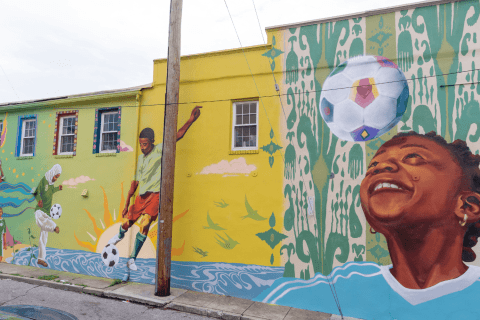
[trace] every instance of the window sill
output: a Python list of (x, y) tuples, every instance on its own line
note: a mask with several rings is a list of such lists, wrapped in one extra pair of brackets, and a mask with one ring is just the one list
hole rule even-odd
[(15, 158), (18, 160), (27, 160), (34, 159), (34, 156), (20, 156)]
[(54, 158), (57, 159), (62, 159), (73, 158), (74, 156), (73, 154), (70, 154), (66, 155), (55, 155)]
[(230, 150), (229, 153), (230, 155), (245, 154), (259, 154), (259, 150), (257, 149), (255, 150)]
[(115, 157), (117, 156), (117, 152), (110, 152), (108, 153), (96, 153), (95, 156), (98, 157)]

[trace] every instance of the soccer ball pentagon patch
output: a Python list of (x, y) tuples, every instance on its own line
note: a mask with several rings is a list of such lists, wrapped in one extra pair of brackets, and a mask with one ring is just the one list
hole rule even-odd
[(406, 77), (396, 64), (383, 57), (377, 56), (361, 56), (349, 59), (335, 68), (324, 82), (319, 103), (320, 114), (334, 135), (344, 140), (351, 141), (367, 141), (379, 137), (393, 128), (399, 121), (405, 112), (409, 95), (409, 90)]
[(50, 216), (54, 219), (59, 219), (61, 216), (62, 212), (62, 208), (60, 204), (55, 204), (51, 207), (50, 212)]
[(112, 244), (107, 244), (104, 248), (101, 254), (101, 257), (104, 264), (108, 267), (112, 267), (116, 265), (119, 261), (120, 255), (119, 257), (119, 252), (116, 246)]

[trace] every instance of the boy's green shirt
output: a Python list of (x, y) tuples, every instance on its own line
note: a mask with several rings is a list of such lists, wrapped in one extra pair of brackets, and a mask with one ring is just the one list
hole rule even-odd
[[(36, 190), (35, 191), (35, 197), (37, 201), (37, 205), (35, 209), (35, 211), (40, 210), (44, 212), (49, 216), (50, 216), (50, 210), (52, 205), (53, 195), (55, 192), (59, 191), (59, 187), (55, 187), (54, 185), (50, 185), (45, 177), (43, 177), (39, 183)], [(39, 207), (38, 205), (38, 201), (40, 201), (41, 199), (43, 203), (43, 207)]]

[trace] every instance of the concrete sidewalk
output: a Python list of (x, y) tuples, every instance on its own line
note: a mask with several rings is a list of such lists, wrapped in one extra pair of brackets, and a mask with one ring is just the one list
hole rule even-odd
[[(171, 288), (171, 295), (167, 297), (158, 297), (154, 295), (154, 285), (129, 282), (121, 282), (110, 279), (40, 268), (0, 263), (0, 279), (8, 279), (65, 290), (94, 295), (102, 297), (118, 299), (170, 309), (226, 320), (305, 320), (309, 319), (330, 320), (340, 320), (341, 316), (324, 313), (310, 311), (283, 306), (267, 304), (244, 299), (207, 293), (203, 293), (181, 289)], [(345, 320), (355, 320), (354, 318), (344, 317)]]

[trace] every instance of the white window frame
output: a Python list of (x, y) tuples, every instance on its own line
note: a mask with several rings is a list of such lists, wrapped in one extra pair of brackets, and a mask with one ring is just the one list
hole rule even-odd
[[(20, 152), (20, 156), (32, 156), (34, 155), (36, 139), (36, 119), (23, 119), (22, 122), (22, 130), (21, 141)], [(24, 153), (24, 140), (27, 138), (33, 138), (34, 143), (33, 144), (33, 149), (32, 153)], [(30, 137), (25, 137), (26, 127), (28, 126), (25, 124), (33, 122), (35, 124), (35, 128), (33, 137), (29, 136)]]
[[(253, 150), (258, 150), (258, 145), (259, 145), (258, 141), (259, 133), (259, 126), (258, 101), (241, 101), (237, 102), (234, 102), (232, 112), (233, 116), (232, 125), (232, 144), (231, 142), (232, 151)], [(235, 147), (235, 128), (238, 127), (248, 126), (252, 126), (253, 125), (257, 126), (256, 127), (256, 136), (255, 145), (254, 147), (250, 146), (246, 147)], [(256, 123), (242, 124), (237, 124), (236, 121), (237, 116), (236, 109), (237, 105), (240, 104), (252, 104), (250, 103), (255, 103), (256, 107), (255, 113), (256, 117), (255, 116)]]
[(106, 115), (111, 115), (109, 114), (118, 115), (118, 110), (114, 111), (101, 113), (100, 130), (100, 135), (99, 139), (100, 143), (99, 148), (99, 153), (116, 153), (117, 151), (117, 149), (107, 150), (103, 150), (103, 134), (106, 133), (117, 133), (117, 140), (118, 138), (118, 130), (108, 131), (104, 131), (104, 120)]
[(57, 133), (58, 133), (57, 138), (57, 155), (72, 155), (74, 154), (73, 150), (72, 152), (61, 152), (62, 142), (62, 137), (65, 136), (73, 136), (75, 141), (75, 132), (71, 134), (63, 134), (63, 120), (68, 118), (72, 118), (74, 121), (73, 123), (75, 128), (76, 115), (67, 115), (65, 116), (60, 116), (59, 119), (60, 124)]

